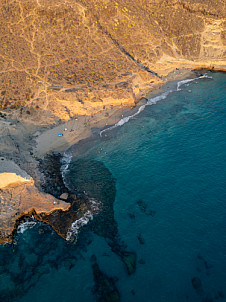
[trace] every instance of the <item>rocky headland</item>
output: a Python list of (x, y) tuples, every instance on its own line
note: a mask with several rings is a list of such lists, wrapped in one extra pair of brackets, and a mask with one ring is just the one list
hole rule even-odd
[(121, 118), (121, 114), (137, 105), (142, 98), (146, 98), (168, 81), (187, 77), (192, 69), (226, 70), (226, 18), (225, 0), (199, 0), (136, 0), (132, 1), (122, 0), (112, 1), (104, 0), (2, 0), (0, 6), (0, 150), (0, 242), (12, 241), (12, 233), (21, 218), (27, 215), (34, 215), (37, 219), (50, 223), (59, 234), (66, 238), (65, 228), (63, 232), (58, 222), (63, 217), (69, 217), (67, 221), (69, 226), (75, 214), (86, 203), (76, 197), (69, 203), (59, 198), (62, 193), (68, 193), (60, 189), (54, 194), (45, 189), (46, 178), (40, 166), (40, 161), (47, 154), (53, 151), (63, 151), (83, 138), (90, 136), (93, 128), (100, 128), (114, 123)]

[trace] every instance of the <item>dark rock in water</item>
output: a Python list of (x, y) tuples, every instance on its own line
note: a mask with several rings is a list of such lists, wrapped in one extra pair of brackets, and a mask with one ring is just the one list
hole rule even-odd
[(123, 253), (122, 251), (121, 258), (122, 260), (126, 266), (128, 274), (130, 275), (134, 273), (136, 269), (136, 254), (132, 252), (128, 252), (124, 251)]
[(198, 295), (202, 296), (203, 295), (203, 291), (201, 279), (197, 277), (193, 277), (192, 280), (192, 285)]
[(69, 260), (65, 260), (63, 263), (65, 268), (68, 270), (70, 270), (74, 267), (74, 263), (73, 262)]
[(136, 269), (136, 255), (134, 252), (130, 252), (126, 251), (126, 246), (117, 238), (116, 237), (114, 241), (107, 241), (112, 251), (120, 257), (126, 268), (127, 272), (129, 275), (134, 273)]
[(147, 215), (154, 217), (156, 213), (156, 211), (152, 210), (151, 210), (147, 212)]
[(145, 201), (139, 200), (138, 199), (137, 204), (139, 207), (140, 211), (144, 213), (149, 216), (153, 216), (151, 217), (155, 216), (156, 212), (157, 211), (152, 210), (148, 210), (148, 207), (147, 203), (143, 202)]
[(218, 297), (222, 299), (226, 298), (225, 297), (224, 293), (222, 292), (224, 291), (218, 291), (217, 294)]
[[(66, 188), (61, 173), (61, 154), (53, 154), (46, 156), (44, 160), (39, 162), (45, 177), (45, 182), (42, 187), (44, 191), (57, 197), (61, 196), (65, 198), (68, 193), (67, 201), (71, 203), (71, 207), (67, 212), (61, 211), (54, 212), (49, 215), (41, 214), (36, 218), (51, 225), (58, 234), (64, 238), (68, 238), (68, 231), (71, 227), (73, 222), (78, 221), (88, 212), (93, 214), (98, 212), (94, 219), (87, 224), (86, 229), (92, 231), (106, 239), (113, 252), (120, 256), (126, 267), (128, 273), (131, 274), (135, 271), (136, 265), (136, 255), (131, 252), (125, 251), (126, 248), (120, 240), (117, 223), (114, 218), (114, 213), (113, 204), (115, 199), (116, 191), (115, 181), (110, 172), (101, 161), (86, 159), (79, 159), (70, 163), (70, 173), (67, 178), (67, 184), (70, 189)], [(73, 231), (68, 239), (73, 240)], [(92, 207), (94, 201), (98, 206)], [(78, 231), (84, 231), (83, 228)]]
[(92, 266), (95, 284), (94, 293), (95, 293), (97, 297), (97, 301), (102, 302), (119, 302), (120, 300), (120, 295), (113, 278), (109, 277), (102, 272), (99, 267), (97, 263), (94, 263)]
[(147, 205), (144, 201), (140, 200), (138, 200), (137, 203), (141, 211), (145, 213), (147, 209)]
[[(27, 233), (29, 240), (24, 239), (24, 234), (18, 233), (15, 237), (16, 242), (13, 243), (6, 246), (0, 245), (1, 257), (0, 258), (0, 301), (19, 301), (23, 295), (25, 295), (32, 287), (36, 285), (38, 281), (42, 276), (53, 272), (63, 267), (69, 271), (71, 270), (76, 263), (77, 259), (80, 258), (80, 250), (77, 244), (70, 244), (59, 238), (49, 225), (37, 222)], [(7, 280), (7, 282), (1, 282), (1, 281)]]
[(67, 182), (73, 190), (81, 192), (85, 192), (89, 198), (93, 198), (101, 202), (101, 212), (97, 215), (95, 217), (93, 221), (89, 226), (94, 232), (103, 237), (108, 238), (114, 239), (118, 234), (117, 224), (114, 218), (113, 204), (115, 199), (116, 192), (115, 181), (110, 172), (104, 165), (103, 163), (95, 160), (83, 159), (78, 159), (80, 160), (73, 161), (70, 166), (70, 177), (68, 177)]
[(131, 294), (134, 296), (135, 295), (135, 291), (133, 290), (131, 290)]
[(223, 291), (217, 291), (217, 292), (214, 296), (215, 300), (220, 300), (221, 301), (225, 299), (225, 295), (224, 295)]
[(138, 264), (145, 264), (146, 263), (144, 259), (140, 259), (138, 262), (140, 263)]
[(44, 181), (41, 186), (44, 191), (56, 197), (71, 203), (71, 206), (68, 211), (55, 211), (50, 214), (46, 214), (34, 215), (36, 219), (40, 220), (49, 224), (53, 227), (53, 228), (59, 235), (72, 241), (74, 239), (74, 235), (73, 231), (68, 238), (68, 230), (70, 233), (72, 224), (82, 218), (88, 211), (93, 214), (99, 209), (93, 207), (93, 202), (82, 192), (78, 192), (77, 188), (73, 187), (71, 191), (65, 186), (61, 171), (62, 161), (62, 157), (60, 153), (53, 153), (45, 156), (44, 160), (40, 160), (39, 168), (44, 175)]
[(109, 257), (110, 255), (106, 252), (104, 252), (103, 255), (105, 257)]
[(210, 269), (212, 268), (212, 265), (208, 264), (208, 263), (200, 253), (197, 256), (197, 263), (196, 267), (197, 271), (202, 272), (204, 270), (207, 275), (210, 273)]
[(97, 259), (95, 255), (93, 254), (90, 258), (90, 260), (93, 264), (96, 263)]
[(88, 159), (81, 159), (71, 162), (70, 169), (70, 177), (68, 177), (67, 182), (70, 187), (80, 192), (85, 192), (88, 198), (93, 198), (101, 202), (101, 209), (91, 222), (87, 225), (87, 229), (92, 231), (106, 239), (113, 252), (120, 256), (126, 267), (128, 273), (131, 274), (135, 271), (136, 265), (136, 255), (131, 252), (125, 251), (126, 248), (120, 240), (117, 223), (114, 218), (114, 210), (113, 205), (115, 200), (116, 192), (115, 180), (109, 170), (105, 167), (103, 163), (99, 161)]
[(130, 219), (135, 219), (135, 215), (130, 213), (128, 215)]
[(137, 236), (139, 243), (143, 245), (145, 242), (141, 234), (140, 234)]
[(40, 185), (43, 190), (43, 191), (52, 195), (57, 198), (63, 193), (68, 193), (68, 188), (66, 188), (62, 177), (61, 169), (62, 163), (61, 164), (62, 155), (59, 153), (53, 153), (46, 155), (44, 159), (43, 160), (39, 159), (39, 168), (42, 173), (44, 176), (44, 182)]

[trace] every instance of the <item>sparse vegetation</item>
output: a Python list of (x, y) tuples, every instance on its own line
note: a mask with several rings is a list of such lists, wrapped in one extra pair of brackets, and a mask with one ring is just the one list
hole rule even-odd
[[(0, 41), (2, 46), (0, 50), (0, 81), (1, 85), (0, 102), (0, 109), (16, 109), (35, 100), (36, 104), (41, 96), (43, 100), (57, 97), (58, 92), (51, 87), (56, 86), (64, 88), (76, 87), (76, 94), (72, 95), (77, 100), (86, 96), (85, 87), (106, 96), (112, 96), (112, 90), (108, 88), (122, 81), (128, 81), (130, 90), (122, 88), (115, 94), (124, 94), (132, 98), (133, 81), (131, 81), (131, 75), (142, 80), (143, 84), (148, 86), (156, 77), (146, 71), (156, 69), (156, 62), (164, 55), (177, 59), (186, 59), (194, 61), (204, 60), (209, 57), (218, 59), (225, 58), (225, 24), (224, 19), (223, 0), (216, 2), (212, 0), (202, 1), (181, 0), (176, 3), (172, 1), (128, 0), (109, 1), (89, 0), (80, 1), (58, 0), (41, 1), (40, 7), (36, 1), (4, 0), (0, 2)], [(218, 21), (218, 47), (222, 46), (221, 50), (211, 49), (212, 43), (207, 50), (203, 48), (203, 34), (207, 24), (213, 24), (213, 28)], [(130, 75), (125, 75), (128, 70)]]

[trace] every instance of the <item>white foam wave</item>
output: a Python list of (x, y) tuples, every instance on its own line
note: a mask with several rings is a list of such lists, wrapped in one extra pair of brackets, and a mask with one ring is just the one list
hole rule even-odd
[[(137, 112), (130, 116), (125, 117), (121, 119), (114, 125), (110, 127), (100, 131), (100, 135), (101, 137), (103, 133), (114, 129), (115, 128), (123, 125), (136, 116), (145, 109), (145, 107), (149, 105), (153, 105), (157, 103), (157, 102), (167, 98), (168, 95), (173, 92), (173, 90), (169, 90), (159, 95), (149, 99), (145, 105), (140, 106)], [(198, 80), (196, 79), (208, 78), (212, 79), (212, 77), (211, 77), (206, 74), (199, 77), (191, 79), (187, 79), (179, 81), (177, 84), (176, 92), (181, 90), (181, 86), (193, 81)]]
[(180, 91), (181, 90), (180, 87), (185, 84), (193, 81), (197, 79), (198, 78), (193, 78), (195, 79), (188, 79), (180, 81), (177, 83), (177, 91)]
[(18, 226), (17, 231), (17, 232), (22, 234), (27, 230), (33, 228), (36, 224), (38, 222), (34, 221), (26, 221), (22, 223)]
[(137, 112), (130, 116), (125, 117), (121, 119), (114, 125), (101, 131), (100, 130), (100, 135), (101, 137), (103, 133), (107, 131), (111, 130), (115, 128), (123, 125), (129, 121), (129, 120), (133, 118), (139, 114), (144, 110), (146, 105), (141, 105), (143, 106), (140, 106)]
[(173, 91), (171, 90), (166, 92), (165, 92), (155, 97), (149, 99), (146, 105), (153, 105), (157, 103), (159, 101), (167, 98), (167, 96)]
[(65, 186), (69, 189), (65, 179), (67, 177), (65, 177), (67, 173), (69, 165), (71, 161), (72, 157), (72, 153), (70, 152), (65, 152), (61, 160), (61, 173)]
[(89, 200), (90, 206), (90, 210), (87, 210), (83, 216), (79, 219), (73, 222), (70, 229), (68, 230), (66, 238), (67, 241), (73, 241), (73, 240), (77, 241), (78, 236), (80, 228), (87, 224), (88, 224), (89, 221), (93, 219), (93, 214), (99, 211), (100, 209), (100, 202), (99, 202), (93, 198), (92, 198), (90, 199)]
[(101, 137), (103, 133), (107, 131), (109, 131), (117, 127), (120, 127), (126, 123), (130, 121), (129, 120), (140, 114), (145, 108), (147, 105), (151, 105), (155, 104), (159, 101), (164, 99), (173, 91), (171, 90), (166, 92), (165, 92), (160, 95), (159, 95), (148, 100), (147, 103), (139, 107), (138, 111), (133, 114), (133, 115), (125, 117), (121, 119), (114, 125), (99, 132)]
[(204, 75), (191, 79), (187, 79), (179, 81), (177, 84), (177, 91), (178, 91), (182, 90), (179, 88), (183, 85), (188, 83), (199, 79), (206, 78), (212, 79), (212, 77), (207, 75), (208, 74), (204, 74)]
[(86, 225), (89, 221), (93, 219), (93, 215), (92, 215), (91, 211), (87, 211), (84, 215), (84, 216), (72, 223), (71, 228), (68, 230), (66, 238), (67, 241), (70, 241), (74, 239), (76, 240), (78, 236), (79, 230), (82, 226)]

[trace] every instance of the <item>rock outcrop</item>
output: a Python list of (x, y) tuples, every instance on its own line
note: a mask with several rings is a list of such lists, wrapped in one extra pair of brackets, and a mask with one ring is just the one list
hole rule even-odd
[(70, 207), (70, 203), (59, 200), (48, 194), (42, 193), (35, 187), (33, 179), (24, 171), (19, 168), (16, 164), (3, 158), (0, 158), (1, 163), (0, 172), (10, 170), (11, 172), (0, 173), (0, 243), (6, 242), (12, 240), (12, 234), (20, 218), (26, 215), (32, 215), (34, 214), (41, 217), (41, 214), (49, 215), (55, 211), (67, 211)]

